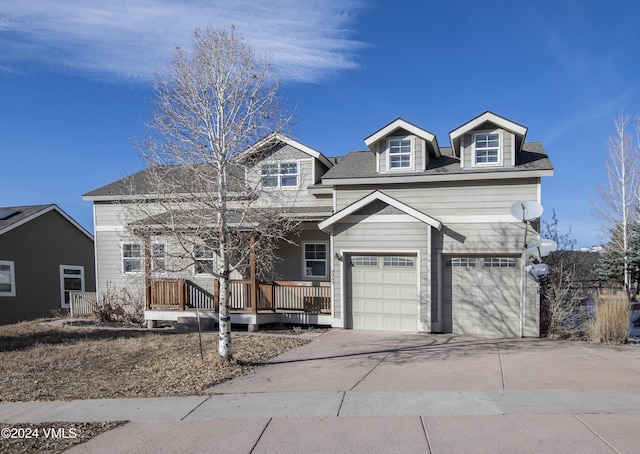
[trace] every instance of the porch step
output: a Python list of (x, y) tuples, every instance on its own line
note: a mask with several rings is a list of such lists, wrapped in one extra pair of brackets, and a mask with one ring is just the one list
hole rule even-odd
[[(173, 325), (176, 330), (187, 331), (198, 331), (198, 321), (197, 317), (178, 317), (176, 322), (173, 323)], [(215, 320), (208, 318), (200, 318), (200, 330), (211, 330), (215, 328)]]

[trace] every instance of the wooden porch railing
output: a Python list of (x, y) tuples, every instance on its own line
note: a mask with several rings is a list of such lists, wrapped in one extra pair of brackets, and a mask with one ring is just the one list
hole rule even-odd
[[(232, 311), (250, 312), (265, 311), (292, 311), (310, 313), (331, 313), (330, 282), (309, 282), (291, 281), (257, 282), (256, 291), (255, 305), (252, 305), (252, 284), (250, 280), (230, 280), (229, 285), (229, 304)], [(187, 279), (156, 279), (150, 283), (149, 297), (146, 305), (147, 309), (155, 309), (168, 308), (184, 310), (188, 307), (218, 311), (219, 295), (219, 280), (215, 281), (213, 294)]]

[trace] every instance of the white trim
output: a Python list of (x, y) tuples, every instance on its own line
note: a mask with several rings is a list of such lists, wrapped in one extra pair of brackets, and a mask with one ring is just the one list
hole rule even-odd
[[(404, 120), (398, 118), (373, 134), (364, 139), (366, 145), (369, 147), (376, 142), (381, 139), (392, 133), (398, 129), (403, 129), (430, 142), (434, 142), (435, 138), (435, 135)], [(433, 146), (437, 154), (439, 154), (439, 150), (437, 144)]]
[[(99, 280), (97, 277), (99, 276), (98, 271), (98, 265), (99, 261), (98, 256), (98, 241), (94, 241), (93, 247), (94, 251), (94, 267), (95, 285), (96, 295), (100, 295), (101, 290), (99, 284)], [(93, 218), (94, 236), (96, 232), (96, 220), (97, 218), (96, 213), (97, 205), (92, 203)]]
[(427, 168), (427, 162), (428, 158), (427, 157), (428, 155), (426, 149), (426, 141), (423, 139), (418, 137), (414, 137), (414, 149), (416, 144), (415, 142), (419, 140), (421, 141), (422, 149), (421, 155), (422, 161), (422, 165), (420, 170), (425, 171)]
[(320, 152), (280, 133), (273, 133), (252, 145), (240, 154), (239, 157), (246, 155), (252, 154), (260, 148), (273, 142), (279, 141), (299, 150), (312, 157), (320, 161), (328, 168), (333, 167), (333, 164)]
[(449, 135), (453, 144), (453, 139), (461, 136), (486, 122), (490, 122), (501, 128), (511, 131), (522, 136), (526, 135), (528, 128), (497, 115), (491, 112), (486, 112), (472, 120), (451, 131)]
[(516, 179), (532, 178), (536, 177), (553, 176), (553, 169), (545, 170), (522, 171), (504, 170), (503, 166), (502, 168), (496, 168), (496, 172), (484, 172), (462, 171), (454, 173), (439, 175), (394, 175), (382, 174), (370, 177), (350, 178), (340, 178), (324, 179), (322, 184), (335, 186), (344, 185), (377, 184), (392, 183), (406, 183), (464, 181), (493, 180)]
[[(301, 245), (302, 259), (301, 268), (302, 266), (302, 278), (309, 280), (322, 280), (326, 279), (329, 275), (329, 261), (331, 260), (329, 242), (323, 241), (307, 240), (309, 241), (303, 241)], [(325, 252), (326, 256), (324, 261), (325, 263), (325, 271), (324, 275), (314, 275), (310, 276), (306, 274), (306, 256), (305, 251), (306, 245), (312, 245), (323, 244), (325, 247)]]
[(15, 268), (15, 262), (6, 260), (0, 260), (0, 265), (5, 265), (9, 266), (9, 274), (11, 289), (9, 292), (0, 292), (0, 297), (16, 297), (16, 291)]
[(442, 215), (444, 216), (439, 216), (439, 220), (445, 224), (456, 223), (515, 223), (514, 219), (512, 215)]
[[(79, 230), (83, 233), (93, 241), (94, 237), (85, 229), (56, 205), (52, 204), (28, 216), (21, 220), (11, 224), (3, 229), (0, 229), (0, 235), (6, 233), (47, 213), (51, 211), (56, 211)], [(31, 208), (26, 206), (23, 208)]]
[[(70, 304), (65, 303), (65, 295), (66, 291), (64, 281), (65, 277), (74, 278), (79, 278), (81, 282), (81, 288), (79, 291), (84, 292), (85, 290), (85, 277), (84, 266), (78, 265), (59, 265), (60, 281), (61, 303), (61, 308), (69, 308)], [(81, 274), (65, 274), (64, 270), (79, 270)], [(69, 291), (77, 291), (79, 290), (68, 290)]]
[(372, 215), (350, 215), (343, 218), (342, 221), (348, 223), (401, 223), (399, 222), (408, 223), (417, 223), (422, 222), (417, 219), (407, 214), (385, 215), (374, 214)]
[(442, 226), (441, 222), (387, 195), (380, 191), (375, 191), (334, 214), (318, 224), (319, 230), (324, 230), (328, 227), (366, 206), (375, 200), (379, 200), (402, 211), (407, 214), (441, 231)]
[(443, 268), (443, 261), (442, 250), (438, 248), (437, 252), (437, 260), (436, 264), (437, 280), (436, 284), (437, 286), (437, 302), (436, 300), (437, 308), (437, 322), (431, 322), (432, 327), (432, 331), (438, 332), (442, 332), (443, 328), (443, 316), (442, 309), (443, 299), (442, 295), (443, 289), (443, 274), (442, 276)]
[(124, 226), (120, 225), (106, 225), (102, 226), (95, 226), (94, 229), (95, 232), (121, 232), (126, 230)]

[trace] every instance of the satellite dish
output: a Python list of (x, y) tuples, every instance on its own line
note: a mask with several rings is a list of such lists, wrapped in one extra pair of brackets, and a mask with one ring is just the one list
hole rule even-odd
[(527, 244), (527, 248), (530, 254), (535, 255), (541, 258), (548, 256), (552, 252), (556, 251), (558, 247), (555, 241), (548, 239), (536, 239), (531, 241)]
[(530, 278), (539, 283), (543, 278), (547, 276), (549, 272), (549, 268), (547, 264), (541, 263), (542, 264), (531, 265), (525, 266), (525, 270)]
[(524, 222), (533, 220), (538, 218), (542, 215), (543, 211), (543, 207), (538, 203), (534, 201), (519, 201), (512, 204), (510, 208), (511, 214), (516, 218)]

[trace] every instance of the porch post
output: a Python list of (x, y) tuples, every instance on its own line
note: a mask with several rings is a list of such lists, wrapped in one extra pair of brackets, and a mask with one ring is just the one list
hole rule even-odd
[(257, 293), (258, 291), (257, 278), (256, 261), (254, 245), (255, 247), (255, 235), (252, 234), (250, 238), (250, 289), (251, 287), (250, 296), (251, 313), (257, 314)]
[(152, 309), (152, 301), (151, 274), (150, 251), (149, 240), (147, 236), (144, 237), (143, 248), (144, 274), (145, 296), (145, 303), (146, 309)]

